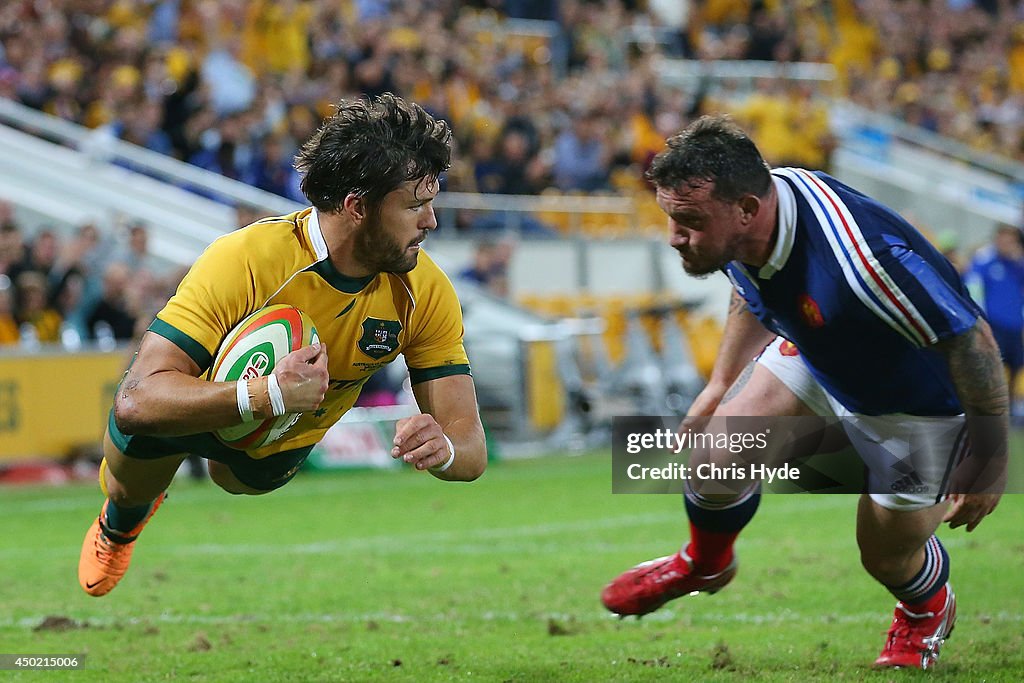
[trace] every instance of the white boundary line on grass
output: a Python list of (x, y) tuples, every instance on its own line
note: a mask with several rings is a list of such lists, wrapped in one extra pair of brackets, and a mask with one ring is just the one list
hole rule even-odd
[[(104, 628), (130, 626), (173, 625), (212, 625), (340, 623), (351, 624), (378, 622), (401, 624), (418, 624), (451, 623), (454, 615), (446, 613), (415, 616), (383, 612), (362, 613), (310, 613), (265, 615), (249, 614), (209, 615), (164, 613), (153, 615), (120, 618), (108, 616), (85, 617), (80, 620), (78, 628)], [(803, 625), (855, 624), (885, 623), (888, 616), (880, 611), (838, 615), (822, 615), (812, 616), (788, 610), (770, 613), (682, 612), (662, 610), (643, 618), (643, 623), (664, 623), (678, 621), (689, 627), (720, 625), (724, 623), (746, 625), (796, 624)], [(617, 617), (601, 610), (579, 614), (496, 611), (471, 613), (461, 609), (455, 619), (462, 622), (478, 621), (544, 624), (552, 619), (569, 624), (617, 623)], [(35, 628), (46, 619), (45, 615), (16, 618), (0, 618), (0, 629)], [(1024, 622), (1024, 614), (1000, 612), (990, 615), (972, 617), (971, 621), (998, 624), (1015, 624)]]
[[(418, 548), (417, 552), (477, 555), (496, 551), (494, 542), (523, 540), (569, 533), (575, 534), (627, 527), (650, 527), (675, 523), (681, 526), (686, 517), (681, 505), (677, 512), (652, 513), (519, 526), (394, 534), (335, 539), (310, 543), (201, 543), (151, 545), (151, 552), (175, 556), (196, 555), (257, 554), (261, 555), (300, 554), (305, 555), (351, 553), (373, 550), (379, 552), (407, 551), (410, 547)], [(27, 556), (37, 557), (62, 557), (78, 552), (79, 547), (67, 548), (54, 547), (40, 548), (24, 546), (3, 549), (4, 560)], [(668, 533), (665, 537), (665, 553), (682, 541)], [(592, 543), (588, 546), (591, 551), (615, 550), (610, 544)], [(535, 552), (540, 549), (535, 542), (527, 548), (510, 547), (505, 550)], [(829, 508), (850, 501), (828, 501)], [(822, 509), (823, 500), (810, 507)], [(749, 539), (749, 543), (759, 543), (759, 539)]]
[[(387, 554), (408, 552), (410, 547), (416, 547), (419, 555), (454, 555), (471, 556), (491, 554), (496, 552), (541, 554), (550, 551), (564, 552), (564, 542), (554, 539), (540, 544), (534, 539), (628, 527), (647, 528), (659, 525), (667, 526), (685, 521), (685, 512), (677, 512), (630, 515), (522, 526), (424, 532), (341, 538), (307, 543), (230, 543), (146, 544), (147, 553), (157, 556), (288, 555), (344, 555), (368, 552)], [(3, 560), (12, 560), (22, 557), (62, 558), (74, 555), (79, 549), (76, 544), (72, 547), (49, 546), (45, 548), (23, 546), (3, 549)], [(593, 553), (621, 552), (632, 545), (606, 543), (601, 541), (583, 542), (577, 538), (574, 546), (583, 551)], [(777, 541), (772, 538), (753, 534), (744, 537), (743, 545), (759, 546)], [(827, 547), (853, 547), (853, 539), (836, 535), (827, 543)], [(667, 534), (664, 539), (664, 552), (670, 552), (682, 540)], [(943, 539), (949, 549), (964, 544), (970, 539), (958, 538)], [(829, 508), (846, 502), (837, 499), (829, 502)], [(809, 507), (821, 510), (821, 501)], [(637, 545), (647, 545), (647, 541), (638, 541)]]

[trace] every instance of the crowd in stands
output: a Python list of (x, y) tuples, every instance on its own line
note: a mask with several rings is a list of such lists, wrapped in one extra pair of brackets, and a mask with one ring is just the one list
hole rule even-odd
[[(824, 98), (833, 88), (857, 102), (975, 146), (1024, 160), (1024, 3), (1005, 0), (735, 0), (550, 0), (7, 0), (0, 4), (0, 95), (303, 203), (291, 158), (339, 98), (395, 91), (454, 124), (456, 148), (446, 190), (511, 194), (647, 192), (641, 172), (665, 140), (701, 111), (727, 109), (749, 129), (770, 162), (828, 169), (832, 141)], [(31, 318), (73, 320), (84, 338), (95, 334), (73, 302), (137, 296), (117, 293), (124, 271), (106, 272), (112, 260), (95, 229), (85, 225), (69, 242), (43, 231), (26, 248), (8, 227), (2, 227), (0, 269), (18, 289), (18, 297), (0, 292), (0, 308), (37, 309), (38, 274), (44, 274), (49, 304)], [(751, 89), (728, 83), (693, 89), (667, 87), (658, 80), (656, 65), (664, 56), (709, 60), (809, 61), (834, 64), (838, 80), (828, 87), (762, 78)], [(117, 261), (136, 283), (144, 264)], [(39, 337), (53, 337), (53, 323), (40, 323)], [(145, 304), (127, 302), (138, 317)]]
[(182, 273), (159, 266), (149, 252), (147, 227), (140, 224), (128, 225), (108, 236), (91, 223), (82, 225), (69, 239), (53, 229), (43, 228), (28, 239), (15, 219), (9, 203), (0, 201), (0, 346), (18, 344), (30, 348), (45, 343), (60, 343), (72, 350), (87, 342), (97, 342), (102, 348), (139, 337), (176, 287)]
[(396, 91), (452, 122), (459, 142), (449, 189), (520, 194), (617, 189), (615, 172), (640, 167), (687, 118), (704, 109), (725, 107), (750, 126), (772, 162), (827, 166), (828, 122), (810, 89), (777, 81), (759, 83), (754, 96), (719, 98), (660, 86), (652, 64), (659, 56), (833, 63), (841, 93), (865, 105), (982, 148), (1023, 158), (1024, 8), (1009, 0), (709, 0), (700, 3), (663, 0), (480, 0), (476, 2), (397, 0), (8, 0), (0, 9), (0, 95), (300, 201), (292, 155), (339, 97)]

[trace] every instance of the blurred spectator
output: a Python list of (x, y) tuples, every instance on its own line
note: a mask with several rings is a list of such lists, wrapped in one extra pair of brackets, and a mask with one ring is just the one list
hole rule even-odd
[(1021, 232), (1013, 226), (1003, 224), (998, 227), (991, 244), (976, 254), (965, 277), (965, 281), (972, 295), (983, 307), (1009, 373), (1009, 383), (1011, 394), (1011, 404), (1016, 410), (1018, 398), (1016, 388), (1018, 372), (1024, 365), (1024, 250)]
[(17, 344), (19, 340), (19, 326), (15, 317), (14, 308), (15, 304), (14, 297), (14, 293), (12, 288), (9, 284), (6, 286), (0, 286), (0, 346)]
[(249, 108), (256, 96), (256, 81), (253, 71), (242, 59), (242, 37), (237, 31), (237, 24), (241, 23), (237, 3), (227, 3), (220, 8), (215, 0), (199, 0), (195, 5), (195, 11), (205, 33), (207, 51), (202, 61), (201, 72), (209, 91), (210, 102), (218, 115), (230, 115), (245, 111)]
[(557, 137), (554, 146), (553, 173), (555, 186), (564, 191), (578, 190), (591, 191), (607, 189), (609, 179), (611, 155), (612, 151), (605, 141), (607, 137), (606, 123), (595, 112), (584, 112), (574, 119), (571, 126)]
[(254, 142), (246, 133), (246, 123), (247, 115), (239, 113), (225, 117), (217, 130), (206, 130), (200, 138), (200, 149), (194, 153), (189, 160), (192, 164), (251, 185), (256, 185), (260, 176), (261, 161)]
[(135, 332), (136, 316), (132, 311), (129, 301), (129, 283), (135, 288), (142, 289), (139, 282), (132, 280), (132, 271), (123, 263), (115, 262), (106, 267), (102, 281), (102, 295), (86, 319), (86, 325), (92, 339), (100, 339), (108, 329), (115, 340), (122, 341), (131, 340)]
[(95, 276), (98, 278), (112, 254), (112, 245), (105, 239), (96, 225), (90, 222), (79, 226), (71, 240), (66, 244), (58, 261), (58, 269), (63, 272), (73, 269), (77, 269), (87, 277)]
[(155, 273), (158, 269), (155, 257), (150, 252), (148, 230), (143, 223), (134, 223), (127, 228), (127, 243), (116, 250), (114, 260), (127, 266), (130, 272), (134, 274), (140, 271), (145, 271), (149, 273)]
[(84, 298), (86, 283), (85, 278), (79, 271), (72, 269), (64, 274), (60, 282), (56, 285), (52, 299), (53, 308), (62, 316), (62, 343), (66, 334), (70, 335), (68, 345), (73, 346), (76, 340), (80, 342), (90, 337), (86, 321), (87, 313)]
[(43, 274), (33, 271), (25, 271), (19, 275), (15, 283), (17, 302), (15, 315), (23, 342), (55, 343), (60, 341), (60, 332), (62, 320), (60, 314), (49, 305), (46, 278)]
[(25, 257), (23, 236), (19, 227), (11, 220), (0, 221), (0, 275), (4, 275), (12, 280), (20, 269)]
[(503, 298), (508, 297), (508, 270), (511, 259), (513, 247), (511, 242), (505, 241), (500, 242), (486, 241), (476, 242), (470, 265), (458, 273), (458, 278), (475, 284), (493, 295)]
[(263, 140), (262, 147), (256, 156), (255, 186), (272, 193), (304, 203), (306, 200), (299, 189), (300, 177), (292, 164), (296, 149), (290, 138), (283, 134), (273, 134)]
[(34, 271), (43, 274), (46, 278), (48, 296), (52, 294), (59, 278), (58, 261), (60, 249), (60, 244), (57, 234), (51, 228), (44, 228), (37, 231), (21, 263), (15, 266), (11, 275), (12, 279), (17, 279), (17, 275), (26, 271)]
[(162, 102), (145, 99), (138, 99), (123, 108), (118, 117), (107, 124), (112, 136), (156, 152), (168, 155), (172, 154), (173, 148), (170, 137), (162, 128), (163, 112)]
[[(478, 192), (490, 193), (522, 195), (537, 195), (545, 186), (546, 171), (542, 162), (535, 156), (527, 133), (519, 128), (508, 128), (499, 139), (494, 152), (478, 154), (474, 172)], [(487, 144), (485, 138), (483, 144)]]

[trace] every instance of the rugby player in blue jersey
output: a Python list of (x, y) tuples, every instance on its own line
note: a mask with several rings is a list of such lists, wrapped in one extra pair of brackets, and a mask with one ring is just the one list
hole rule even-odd
[[(708, 385), (692, 405), (687, 418), (746, 416), (838, 416), (849, 440), (866, 466), (866, 488), (857, 509), (857, 539), (864, 568), (899, 600), (877, 667), (931, 668), (954, 624), (957, 602), (948, 582), (950, 559), (934, 532), (942, 522), (972, 531), (996, 506), (1005, 483), (1009, 396), (999, 353), (987, 322), (951, 265), (900, 215), (823, 173), (794, 168), (770, 169), (749, 137), (725, 116), (705, 116), (671, 139), (648, 171), (685, 271), (695, 277), (724, 270), (735, 287), (719, 355)], [(717, 591), (730, 582), (738, 570), (733, 542), (759, 506), (760, 486), (725, 494), (702, 481), (686, 482), (685, 503), (692, 535), (679, 553), (639, 564), (616, 578), (601, 593), (606, 608), (620, 615), (643, 615), (682, 595)], [(737, 458), (732, 452), (711, 450), (702, 457), (725, 466)], [(956, 481), (966, 461), (975, 463), (976, 481)]]
[(1011, 413), (1016, 406), (1017, 380), (1024, 363), (1024, 252), (1022, 248), (1020, 231), (1011, 225), (1003, 224), (996, 229), (992, 244), (980, 250), (973, 259), (964, 279), (970, 293), (983, 307), (1007, 369), (1011, 403)]

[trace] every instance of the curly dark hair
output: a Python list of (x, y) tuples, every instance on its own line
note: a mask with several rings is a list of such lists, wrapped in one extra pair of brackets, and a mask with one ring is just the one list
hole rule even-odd
[(371, 207), (378, 207), (385, 196), (406, 181), (424, 178), (435, 179), (450, 166), (452, 131), (444, 120), (435, 119), (417, 104), (408, 102), (390, 92), (371, 99), (343, 100), (336, 105), (336, 111), (302, 147), (295, 159), (294, 166), (302, 175), (301, 190), (316, 210), (330, 213), (339, 210), (349, 193), (363, 197)]
[(704, 115), (681, 132), (667, 140), (667, 148), (655, 157), (644, 176), (658, 187), (673, 188), (683, 183), (702, 182), (713, 182), (711, 196), (724, 201), (735, 201), (750, 193), (762, 198), (768, 192), (771, 182), (769, 167), (753, 142), (739, 126), (727, 115)]

